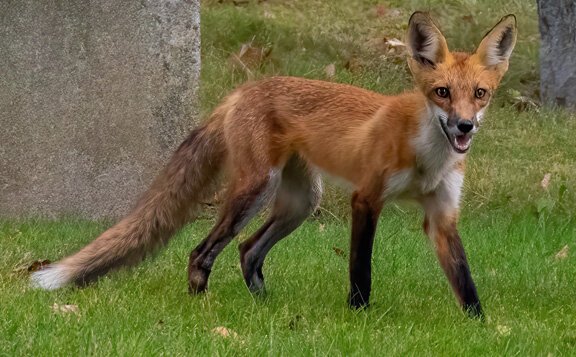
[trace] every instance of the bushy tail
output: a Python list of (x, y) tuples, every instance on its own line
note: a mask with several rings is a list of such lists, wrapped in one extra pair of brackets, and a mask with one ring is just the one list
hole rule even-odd
[(189, 220), (201, 201), (214, 193), (216, 179), (227, 154), (220, 123), (213, 121), (207, 125), (194, 130), (175, 152), (167, 165), (153, 182), (149, 190), (144, 193), (132, 211), (118, 223), (103, 233), (92, 242), (75, 254), (34, 273), (31, 278), (33, 285), (48, 290), (57, 289), (71, 282), (83, 285), (105, 274), (112, 269), (122, 266), (133, 265), (139, 262), (148, 254), (167, 243), (171, 236)]

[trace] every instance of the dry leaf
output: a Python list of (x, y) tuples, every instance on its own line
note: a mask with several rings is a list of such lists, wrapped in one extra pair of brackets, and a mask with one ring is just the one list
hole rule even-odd
[(244, 71), (249, 77), (253, 77), (253, 70), (258, 68), (262, 66), (264, 62), (268, 60), (272, 51), (271, 47), (266, 48), (254, 46), (252, 42), (242, 45), (238, 53), (234, 53), (230, 56), (228, 61), (231, 66), (236, 69)]
[(11, 274), (20, 274), (27, 273), (30, 265), (30, 260), (32, 256), (32, 252), (26, 252), (16, 265), (12, 268)]
[(569, 250), (569, 246), (567, 245), (565, 245), (557, 254), (556, 252), (555, 259), (560, 260), (562, 260), (568, 257)]
[(334, 63), (332, 63), (328, 65), (324, 69), (326, 77), (331, 80), (332, 79), (333, 79), (336, 73), (336, 68)]
[(263, 15), (265, 19), (266, 18), (273, 19), (277, 17), (273, 14), (273, 13), (268, 10), (264, 10), (264, 11)]
[(77, 305), (72, 305), (68, 304), (62, 305), (55, 303), (51, 306), (52, 311), (56, 313), (69, 314), (67, 313), (79, 314), (79, 309)]
[(396, 8), (394, 9), (388, 9), (387, 13), (388, 17), (397, 17), (402, 16), (402, 11), (400, 9), (396, 9)]
[(497, 328), (498, 333), (503, 336), (507, 336), (510, 335), (511, 329), (510, 327), (503, 325), (497, 325), (496, 330)]
[(346, 256), (346, 254), (343, 249), (336, 247), (332, 247), (333, 250), (337, 256), (344, 257)]
[(381, 57), (385, 60), (390, 61), (397, 64), (404, 63), (406, 55), (406, 44), (402, 41), (396, 38), (380, 37), (374, 42), (373, 46), (377, 48), (378, 52), (382, 53)]
[(507, 92), (511, 98), (511, 102), (513, 106), (517, 111), (522, 112), (528, 111), (532, 110), (536, 112), (539, 112), (540, 105), (535, 101), (529, 97), (521, 95), (521, 93), (514, 89), (509, 89)]
[(350, 57), (344, 65), (344, 68), (353, 73), (355, 73), (361, 71), (363, 66), (361, 60), (356, 57)]
[(551, 178), (551, 174), (550, 173), (546, 173), (543, 178), (540, 184), (541, 184), (541, 186), (544, 190), (548, 190), (547, 189), (550, 183)]
[(393, 39), (385, 39), (385, 43), (390, 46), (393, 47), (406, 47), (406, 44), (403, 42), (395, 38), (391, 38)]
[(383, 17), (387, 14), (388, 10), (386, 6), (382, 4), (375, 6), (375, 13), (377, 17)]
[(46, 259), (44, 260), (37, 260), (33, 262), (27, 267), (27, 271), (29, 272), (33, 272), (44, 269), (45, 267), (51, 263), (51, 261)]
[(325, 224), (320, 224), (319, 227), (319, 232), (324, 232), (325, 230)]
[(476, 23), (475, 19), (473, 15), (464, 15), (466, 16), (462, 16), (461, 19), (466, 22), (471, 23)]
[(238, 334), (232, 330), (222, 326), (221, 326), (213, 328), (211, 332), (222, 337), (238, 339)]
[(383, 4), (378, 4), (371, 9), (370, 16), (374, 17), (383, 18), (389, 18), (398, 17), (402, 15), (402, 11), (400, 9), (387, 7), (387, 5)]

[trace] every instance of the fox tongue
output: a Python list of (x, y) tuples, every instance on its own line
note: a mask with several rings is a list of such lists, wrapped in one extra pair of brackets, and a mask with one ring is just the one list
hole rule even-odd
[(465, 134), (461, 135), (456, 135), (455, 140), (456, 147), (460, 150), (467, 150), (469, 146), (471, 139), (471, 138), (469, 135)]
[(465, 135), (458, 135), (457, 134), (456, 139), (458, 146), (467, 146), (469, 142), (470, 139), (468, 135), (464, 134)]

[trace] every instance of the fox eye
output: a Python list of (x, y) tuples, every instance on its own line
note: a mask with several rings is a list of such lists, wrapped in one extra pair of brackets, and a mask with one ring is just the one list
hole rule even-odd
[(481, 88), (477, 88), (479, 89), (476, 89), (475, 93), (475, 97), (478, 99), (480, 99), (484, 97), (486, 93), (486, 90)]
[(450, 93), (448, 88), (444, 87), (439, 87), (435, 89), (435, 94), (441, 98), (445, 98), (449, 97)]

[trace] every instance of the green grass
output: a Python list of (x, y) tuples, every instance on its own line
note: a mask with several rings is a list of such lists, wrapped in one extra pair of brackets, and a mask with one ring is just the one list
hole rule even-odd
[[(485, 0), (418, 1), (386, 1), (387, 16), (377, 16), (376, 7), (384, 2), (367, 0), (312, 0), (252, 2), (244, 7), (214, 0), (202, 2), (202, 112), (205, 116), (230, 89), (248, 79), (278, 74), (326, 79), (325, 66), (335, 64), (334, 81), (350, 83), (384, 93), (394, 93), (412, 85), (405, 63), (381, 47), (382, 37), (402, 39), (410, 13), (418, 8), (431, 11), (452, 47), (471, 51), (486, 31), (503, 15), (512, 12), (518, 16), (520, 34), (508, 73), (468, 156), (460, 229), (487, 318), (483, 323), (464, 317), (421, 230), (422, 215), (413, 206), (389, 205), (380, 221), (374, 253), (372, 307), (358, 313), (347, 309), (348, 195), (329, 185), (319, 216), (309, 221), (271, 252), (265, 267), (268, 295), (263, 299), (251, 297), (241, 277), (235, 240), (215, 264), (207, 294), (190, 298), (187, 292), (186, 271), (188, 253), (210, 229), (212, 222), (204, 219), (185, 229), (163, 253), (134, 269), (117, 272), (85, 289), (67, 288), (53, 293), (30, 289), (27, 274), (17, 270), (36, 259), (57, 259), (83, 246), (110, 224), (65, 219), (50, 222), (40, 220), (0, 221), (0, 355), (248, 355), (516, 355), (569, 355), (576, 349), (576, 307), (574, 297), (576, 234), (576, 148), (574, 144), (575, 116), (560, 110), (543, 109), (538, 112), (518, 112), (511, 106), (510, 89), (534, 98), (538, 88), (538, 38), (535, 2), (531, 0), (500, 2)], [(229, 57), (250, 41), (256, 47), (272, 48), (271, 56), (246, 72), (230, 65)], [(76, 304), (80, 313), (54, 313), (51, 305)], [(212, 332), (217, 326), (233, 330), (238, 337), (225, 338)], [(546, 173), (551, 175), (550, 185), (545, 189), (539, 184)], [(559, 260), (554, 256), (567, 245), (567, 257)], [(257, 221), (240, 238), (257, 228)]]
[[(539, 219), (531, 214), (464, 215), (461, 230), (472, 269), (487, 316), (485, 323), (468, 319), (461, 312), (428, 244), (420, 230), (421, 216), (410, 208), (399, 210), (391, 206), (381, 220), (374, 255), (372, 306), (367, 311), (351, 312), (345, 304), (347, 285), (347, 257), (336, 253), (334, 247), (347, 251), (349, 228), (341, 223), (310, 221), (271, 252), (265, 267), (268, 295), (263, 299), (252, 297), (242, 281), (235, 241), (220, 257), (212, 274), (207, 295), (191, 297), (187, 293), (185, 268), (189, 251), (206, 233), (212, 222), (200, 221), (182, 232), (162, 254), (134, 269), (115, 273), (85, 289), (68, 288), (54, 293), (29, 289), (25, 275), (11, 272), (27, 257), (60, 257), (86, 242), (105, 225), (77, 221), (5, 223), (0, 226), (4, 252), (0, 257), (1, 270), (0, 291), (0, 355), (52, 355), (56, 354), (139, 355), (163, 354), (178, 355), (232, 355), (239, 354), (264, 355), (332, 355), (479, 354), (488, 355), (517, 354), (524, 355), (569, 354), (576, 346), (576, 305), (572, 302), (576, 265), (571, 251), (566, 259), (556, 259), (555, 254), (565, 245), (575, 250), (576, 219), (565, 217)], [(54, 313), (50, 308), (54, 303), (78, 305), (79, 313)], [(225, 327), (234, 331), (238, 337), (224, 338), (212, 332), (215, 327)]]

